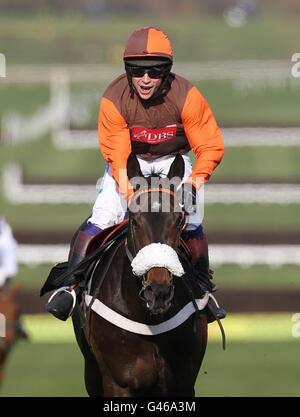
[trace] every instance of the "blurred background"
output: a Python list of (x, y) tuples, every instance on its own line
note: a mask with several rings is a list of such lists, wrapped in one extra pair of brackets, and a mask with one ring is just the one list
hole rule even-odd
[(6, 364), (4, 381), (0, 391), (1, 396), (86, 396), (83, 380), (83, 361), (73, 335), (70, 320), (64, 323), (44, 314), (45, 299), (39, 299), (39, 291), (54, 263), (66, 260), (69, 242), (75, 230), (89, 214), (96, 196), (96, 184), (105, 167), (97, 146), (97, 116), (100, 97), (111, 80), (123, 71), (122, 56), (124, 44), (133, 30), (145, 25), (157, 26), (169, 35), (174, 49), (174, 71), (191, 80), (200, 90), (211, 105), (225, 138), (225, 157), (206, 188), (205, 227), (210, 245), (210, 257), (219, 289), (217, 297), (228, 312), (224, 325), (227, 336), (227, 351), (222, 351), (220, 334), (215, 325), (210, 325), (208, 349), (196, 385), (196, 396), (298, 396), (300, 392), (299, 365), (299, 335), (295, 328), (300, 306), (300, 223), (299, 219), (300, 189), (300, 76), (294, 66), (293, 55), (300, 52), (299, 0), (167, 0), (163, 1), (105, 0), (0, 0), (0, 52), (6, 57), (6, 77), (0, 78), (0, 212), (11, 225), (19, 247), (19, 271), (15, 279), (21, 288), (22, 321), (29, 334), (30, 341), (19, 341), (14, 347)]

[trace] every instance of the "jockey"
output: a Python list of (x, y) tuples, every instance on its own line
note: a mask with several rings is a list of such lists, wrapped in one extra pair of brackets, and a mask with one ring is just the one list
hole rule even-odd
[[(101, 100), (98, 123), (99, 145), (107, 166), (94, 207), (93, 212), (84, 229), (80, 231), (73, 246), (73, 252), (70, 259), (73, 267), (84, 258), (85, 251), (92, 239), (103, 230), (124, 220), (127, 212), (127, 203), (133, 191), (126, 175), (121, 175), (126, 170), (127, 157), (132, 151), (137, 156), (143, 175), (157, 171), (167, 174), (176, 154), (180, 153), (184, 159), (185, 167), (184, 181), (199, 189), (199, 179), (202, 184), (208, 181), (212, 173), (223, 157), (224, 145), (222, 136), (209, 105), (198, 89), (185, 79), (171, 72), (173, 57), (171, 43), (165, 33), (153, 27), (144, 27), (133, 32), (128, 41), (123, 56), (126, 73), (121, 75), (108, 86)], [(209, 266), (207, 241), (202, 228), (199, 214), (193, 213), (189, 216), (187, 226), (183, 233), (183, 238), (191, 253), (192, 260), (198, 272), (199, 280), (209, 292), (213, 291), (214, 286), (211, 282), (211, 273)], [(72, 289), (63, 287), (53, 294), (47, 305), (47, 310), (61, 320), (66, 320), (72, 312), (76, 295)], [(225, 317), (225, 312), (216, 303), (213, 310), (219, 318)], [(193, 167), (187, 154), (191, 150), (195, 153), (196, 161)]]
[(6, 286), (8, 286), (12, 277), (16, 275), (18, 270), (17, 255), (17, 244), (13, 236), (11, 228), (8, 224), (3, 217), (0, 217), (0, 290)]

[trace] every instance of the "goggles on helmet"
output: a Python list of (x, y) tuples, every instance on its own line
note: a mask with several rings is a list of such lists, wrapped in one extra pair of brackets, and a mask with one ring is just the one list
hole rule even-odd
[(169, 66), (163, 65), (159, 65), (161, 66), (153, 67), (130, 67), (130, 72), (132, 77), (142, 78), (146, 73), (148, 74), (150, 78), (151, 78), (157, 79), (165, 77), (166, 71)]
[(170, 69), (170, 65), (160, 65), (158, 66), (145, 67), (137, 66), (127, 66), (131, 76), (134, 77), (141, 78), (147, 73), (150, 78), (156, 79), (163, 78)]

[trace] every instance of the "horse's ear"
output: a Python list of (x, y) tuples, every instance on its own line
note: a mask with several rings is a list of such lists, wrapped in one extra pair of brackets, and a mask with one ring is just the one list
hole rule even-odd
[(182, 179), (184, 175), (185, 167), (184, 161), (182, 156), (179, 154), (177, 154), (172, 164), (171, 165), (169, 172), (167, 176), (170, 180), (171, 179), (174, 177), (179, 177)]
[(142, 177), (143, 175), (137, 158), (135, 154), (133, 153), (131, 153), (128, 158), (127, 161), (127, 175), (130, 181), (133, 177)]

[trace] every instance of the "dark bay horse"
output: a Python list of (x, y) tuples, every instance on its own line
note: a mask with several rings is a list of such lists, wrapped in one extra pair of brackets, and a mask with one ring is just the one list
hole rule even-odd
[[(180, 262), (176, 252), (180, 244), (180, 237), (185, 221), (184, 213), (181, 206), (175, 210), (175, 206), (179, 204), (174, 191), (163, 187), (152, 187), (148, 177), (147, 186), (143, 188), (136, 188), (129, 204), (129, 216), (127, 238), (125, 244), (113, 245), (108, 251), (104, 259), (94, 268), (91, 287), (88, 294), (83, 293), (82, 302), (88, 311), (83, 321), (82, 306), (77, 305), (72, 316), (76, 337), (85, 359), (85, 382), (87, 391), (90, 396), (110, 396), (114, 397), (151, 396), (167, 397), (178, 396), (195, 396), (194, 386), (205, 353), (207, 341), (207, 318), (202, 309), (197, 309), (192, 301), (191, 292), (185, 280), (184, 265)], [(168, 178), (178, 177), (182, 179), (184, 172), (184, 163), (182, 157), (177, 155), (169, 171)], [(127, 171), (129, 179), (142, 176), (136, 156), (132, 155), (128, 158)], [(161, 210), (163, 196), (168, 196), (171, 209), (165, 212)], [(186, 313), (185, 321), (175, 323)], [(103, 313), (96, 313), (98, 307)]]
[(0, 342), (0, 386), (3, 380), (4, 372), (4, 366), (7, 359), (9, 353), (16, 342), (20, 338), (27, 338), (27, 334), (23, 329), (19, 321), (20, 317), (20, 311), (18, 298), (19, 288), (16, 286), (9, 287), (5, 287), (0, 289), (0, 318), (1, 322), (0, 325), (1, 329)]

